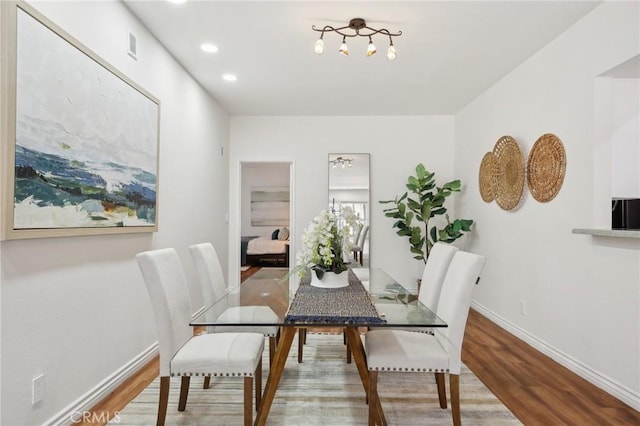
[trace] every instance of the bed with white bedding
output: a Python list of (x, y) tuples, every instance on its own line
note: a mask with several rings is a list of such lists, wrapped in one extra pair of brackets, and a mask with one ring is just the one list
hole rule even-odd
[(246, 238), (246, 252), (242, 252), (243, 265), (258, 266), (289, 266), (289, 240), (272, 239), (265, 237), (243, 237), (243, 242)]

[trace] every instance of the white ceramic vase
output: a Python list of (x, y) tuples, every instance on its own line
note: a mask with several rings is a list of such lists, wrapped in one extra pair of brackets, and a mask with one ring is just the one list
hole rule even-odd
[(348, 271), (344, 271), (339, 274), (332, 272), (325, 272), (323, 276), (322, 280), (318, 279), (316, 274), (314, 270), (310, 271), (311, 276), (311, 280), (310, 285), (315, 287), (328, 288), (338, 288), (345, 287), (349, 285), (348, 276)]

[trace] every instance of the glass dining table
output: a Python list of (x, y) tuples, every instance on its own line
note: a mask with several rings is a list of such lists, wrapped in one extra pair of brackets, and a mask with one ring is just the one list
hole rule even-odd
[[(301, 279), (297, 291), (290, 297), (284, 292), (252, 288), (246, 282), (236, 287), (228, 289), (224, 296), (206, 308), (191, 321), (190, 325), (213, 328), (214, 332), (237, 331), (244, 327), (279, 326), (280, 332), (255, 422), (256, 425), (265, 425), (274, 398), (297, 330), (311, 328), (330, 328), (343, 330), (348, 348), (355, 363), (364, 389), (364, 403), (368, 402), (369, 381), (365, 349), (359, 334), (369, 328), (390, 327), (410, 329), (447, 327), (446, 323), (427, 307), (418, 301), (417, 295), (401, 285), (381, 269), (370, 269), (357, 268), (348, 271), (350, 285), (340, 288), (320, 288), (311, 286), (309, 274)], [(251, 315), (254, 310), (232, 309), (238, 306), (270, 306), (278, 318), (266, 323)], [(377, 400), (378, 424), (386, 425), (385, 416), (381, 406)], [(223, 321), (219, 318), (226, 311)], [(230, 311), (238, 314), (228, 316)]]

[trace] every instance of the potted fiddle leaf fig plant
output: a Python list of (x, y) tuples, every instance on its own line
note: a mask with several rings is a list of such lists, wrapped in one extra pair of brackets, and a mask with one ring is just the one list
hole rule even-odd
[[(397, 229), (397, 235), (410, 238), (410, 250), (415, 259), (421, 260), (426, 263), (432, 246), (438, 241), (450, 243), (461, 237), (467, 232), (471, 231), (473, 220), (467, 219), (456, 219), (451, 221), (444, 205), (447, 198), (455, 192), (460, 192), (461, 184), (460, 179), (445, 183), (441, 188), (435, 184), (435, 173), (427, 171), (423, 164), (417, 164), (416, 169), (416, 175), (408, 177), (406, 187), (409, 191), (392, 200), (378, 201), (382, 204), (392, 204), (392, 207), (384, 209), (385, 216), (396, 220), (392, 226)], [(444, 216), (447, 224), (438, 229), (438, 224), (430, 226), (430, 221), (437, 216)]]

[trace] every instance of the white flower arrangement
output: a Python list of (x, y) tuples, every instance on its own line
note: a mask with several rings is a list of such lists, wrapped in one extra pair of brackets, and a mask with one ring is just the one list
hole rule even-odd
[(303, 233), (302, 242), (304, 247), (296, 255), (296, 266), (292, 272), (304, 277), (308, 269), (314, 270), (319, 280), (327, 270), (338, 274), (348, 269), (348, 255), (354, 248), (348, 237), (352, 228), (358, 224), (359, 220), (351, 207), (346, 207), (340, 209), (338, 214), (324, 210), (320, 212), (319, 216), (315, 217)]

